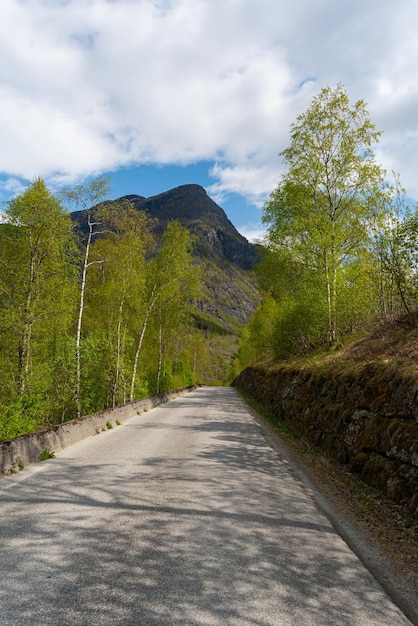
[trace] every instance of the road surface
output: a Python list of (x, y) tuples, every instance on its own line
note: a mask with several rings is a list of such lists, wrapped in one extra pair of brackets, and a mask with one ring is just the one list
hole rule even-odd
[(315, 505), (309, 494), (266, 441), (234, 388), (202, 388), (60, 452), (55, 459), (34, 465), (0, 482), (0, 622), (1, 626), (127, 625), (144, 626), (178, 625), (257, 626), (401, 626), (409, 623)]

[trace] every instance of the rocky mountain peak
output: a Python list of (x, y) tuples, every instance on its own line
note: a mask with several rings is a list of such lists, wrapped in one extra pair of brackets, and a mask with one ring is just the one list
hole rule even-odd
[(232, 263), (245, 270), (250, 269), (259, 258), (258, 248), (247, 241), (236, 229), (227, 217), (225, 211), (210, 198), (204, 188), (197, 184), (186, 184), (148, 198), (133, 195), (129, 195), (122, 198), (131, 201), (137, 209), (146, 211), (150, 216), (158, 220), (156, 230), (162, 232), (170, 220), (177, 219), (198, 239), (195, 248), (195, 254), (216, 261), (223, 257)]
[[(181, 186), (148, 198), (133, 194), (106, 203), (111, 205), (119, 200), (129, 200), (137, 210), (144, 211), (155, 220), (153, 230), (158, 241), (170, 220), (179, 220), (195, 238), (193, 253), (197, 264), (204, 268), (202, 277), (204, 296), (198, 306), (200, 323), (204, 329), (207, 315), (226, 332), (230, 332), (235, 325), (230, 321), (235, 319), (239, 327), (248, 320), (260, 300), (254, 276), (249, 271), (259, 259), (259, 248), (249, 242), (240, 234), (229, 220), (223, 209), (210, 198), (204, 188), (196, 184), (190, 184)], [(79, 231), (85, 235), (88, 231), (87, 220), (88, 211), (79, 211), (72, 214), (72, 218), (77, 222)]]

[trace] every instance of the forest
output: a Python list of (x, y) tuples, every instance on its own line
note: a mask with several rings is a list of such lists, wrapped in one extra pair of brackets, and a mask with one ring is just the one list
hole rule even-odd
[[(0, 441), (80, 416), (167, 390), (192, 384), (199, 379), (199, 354), (204, 353), (201, 337), (191, 323), (192, 303), (200, 294), (199, 268), (191, 262), (193, 241), (188, 232), (177, 220), (169, 222), (159, 242), (153, 236), (149, 217), (143, 212), (134, 210), (128, 201), (113, 202), (111, 208), (102, 199), (108, 191), (109, 181), (98, 177), (87, 184), (65, 189), (57, 197), (52, 194), (41, 179), (34, 181), (25, 192), (9, 201), (0, 232)], [(88, 234), (83, 234), (75, 229), (68, 209), (69, 205), (88, 209)]]
[(307, 111), (297, 117), (290, 129), (290, 144), (281, 154), (286, 169), (278, 185), (265, 204), (263, 218), (267, 231), (258, 272), (263, 300), (243, 332), (239, 361), (240, 370), (261, 358), (285, 359), (297, 354), (306, 354), (322, 345), (335, 350), (348, 338), (362, 333), (369, 323), (404, 316), (413, 321), (418, 302), (418, 208), (407, 196), (396, 173), (389, 175), (376, 161), (373, 150), (381, 134), (371, 122), (365, 101), (361, 100), (352, 104), (342, 85), (334, 89), (326, 87), (315, 97)]

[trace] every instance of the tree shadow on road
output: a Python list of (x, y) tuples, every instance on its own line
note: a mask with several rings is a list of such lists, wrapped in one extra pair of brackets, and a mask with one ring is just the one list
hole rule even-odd
[[(83, 465), (70, 458), (56, 458), (46, 471), (0, 494), (4, 514), (0, 521), (3, 581), (0, 592), (1, 624), (96, 625), (174, 626), (178, 625), (261, 626), (268, 625), (380, 626), (407, 623), (382, 595), (379, 587), (336, 533), (250, 421), (242, 416), (242, 405), (228, 393), (223, 400), (229, 411), (229, 420), (221, 420), (209, 411), (203, 419), (183, 400), (190, 413), (179, 426), (159, 424), (172, 436), (191, 438), (190, 451), (143, 458), (137, 463), (109, 462), (104, 466), (86, 461)], [(139, 425), (135, 422), (126, 429), (130, 436)], [(197, 446), (204, 431), (204, 444)]]

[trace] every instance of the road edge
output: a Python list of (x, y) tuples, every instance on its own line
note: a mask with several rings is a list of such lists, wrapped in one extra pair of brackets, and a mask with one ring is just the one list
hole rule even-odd
[(253, 418), (255, 423), (267, 441), (278, 454), (294, 477), (300, 482), (317, 507), (327, 518), (337, 532), (362, 562), (367, 569), (393, 601), (414, 626), (418, 626), (418, 597), (408, 581), (397, 571), (390, 559), (366, 536), (364, 532), (349, 520), (344, 518), (344, 513), (339, 506), (329, 495), (325, 495), (321, 487), (320, 479), (304, 466), (298, 457), (286, 444), (279, 435), (247, 401), (237, 389), (235, 390), (248, 409)]

